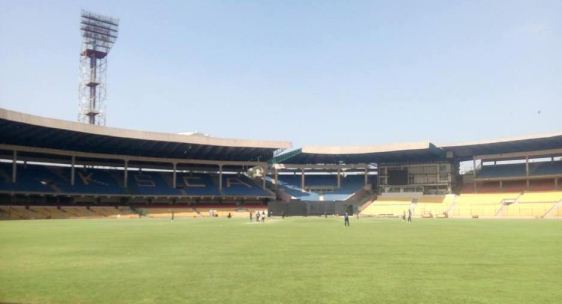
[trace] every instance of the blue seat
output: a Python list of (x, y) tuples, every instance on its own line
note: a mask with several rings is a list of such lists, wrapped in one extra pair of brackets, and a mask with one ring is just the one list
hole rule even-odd
[(562, 174), (562, 161), (557, 161), (553, 162), (549, 162), (533, 163), (530, 169), (530, 174), (534, 176), (547, 175), (557, 175)]
[(17, 183), (11, 183), (12, 171), (12, 165), (8, 163), (0, 163), (0, 191), (11, 192), (80, 194), (87, 195), (127, 195), (150, 196), (175, 196), (179, 195), (188, 196), (234, 196), (257, 197), (272, 196), (271, 192), (265, 190), (245, 175), (223, 174), (223, 189), (221, 193), (218, 183), (219, 179), (218, 174), (187, 173), (178, 173), (176, 177), (176, 188), (173, 187), (172, 172), (142, 171), (128, 171), (127, 187), (124, 187), (124, 171), (120, 170), (83, 168), (75, 168), (75, 183), (71, 186), (71, 169), (67, 167), (61, 167), (34, 165), (17, 165)]
[(9, 191), (19, 191), (31, 193), (54, 193), (65, 192), (66, 181), (43, 166), (29, 165), (25, 165), (17, 164), (17, 181), (14, 185), (11, 181), (11, 178), (5, 179), (6, 175), (11, 176), (12, 168), (12, 164), (3, 164), (1, 165), (4, 178), (0, 184), (0, 190)]
[(301, 175), (279, 175), (278, 178), (279, 185), (286, 193), (299, 200), (308, 201), (318, 201), (321, 197), (326, 201), (345, 201), (352, 195), (358, 191), (361, 190), (364, 185), (364, 175), (352, 175), (342, 176), (340, 180), (340, 188), (337, 187), (337, 175), (305, 175), (305, 187), (308, 189), (312, 188), (314, 190), (315, 188), (322, 189), (322, 191), (306, 191), (301, 188)]
[(223, 175), (223, 194), (230, 196), (270, 196), (271, 194), (264, 190), (262, 187), (246, 176), (242, 175), (231, 175)]
[[(201, 196), (219, 196), (221, 195), (218, 184), (214, 181), (211, 175), (208, 174), (193, 173), (189, 174), (177, 174), (177, 188), (181, 190), (182, 194), (188, 195)], [(218, 183), (218, 177), (217, 180)]]
[[(483, 166), (478, 174), (478, 177), (483, 178), (493, 178), (516, 177), (522, 177), (522, 178), (526, 176), (526, 165), (523, 163), (519, 163), (515, 164), (511, 164), (491, 165)], [(553, 162), (541, 162), (529, 163), (529, 175), (532, 176), (551, 175), (562, 174), (562, 161), (557, 161)]]
[(513, 177), (521, 177), (526, 175), (525, 170), (525, 164), (504, 164), (500, 165), (493, 165), (483, 166), (478, 174), (478, 177), (483, 178), (490, 178)]
[(156, 172), (144, 171), (142, 172), (134, 171), (128, 173), (128, 184), (127, 191), (129, 194), (150, 196), (153, 195), (179, 195), (181, 194), (180, 190), (174, 188), (166, 182), (163, 176), (163, 172)]

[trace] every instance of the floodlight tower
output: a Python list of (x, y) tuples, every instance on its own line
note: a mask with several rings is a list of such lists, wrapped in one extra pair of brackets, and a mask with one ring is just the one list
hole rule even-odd
[(105, 125), (105, 110), (103, 102), (105, 100), (106, 90), (105, 85), (107, 62), (107, 56), (111, 48), (117, 39), (119, 20), (115, 18), (99, 15), (88, 11), (82, 10), (81, 15), (81, 23), (82, 45), (81, 53), (79, 98), (80, 102), (79, 107), (79, 121), (99, 125)]

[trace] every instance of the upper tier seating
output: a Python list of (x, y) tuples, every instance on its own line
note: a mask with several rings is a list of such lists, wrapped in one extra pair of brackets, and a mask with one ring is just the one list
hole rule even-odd
[[(486, 165), (485, 164), (478, 173), (478, 178), (494, 178), (517, 177), (526, 177), (526, 168), (524, 163), (518, 163), (516, 164)], [(556, 161), (552, 162), (537, 162), (529, 163), (529, 175), (534, 177), (548, 175), (562, 175), (562, 161)]]
[(176, 188), (173, 188), (172, 173), (166, 172), (142, 171), (128, 171), (127, 183), (128, 187), (124, 188), (123, 181), (124, 171), (120, 170), (96, 169), (86, 169), (80, 168), (75, 170), (75, 185), (71, 186), (71, 169), (67, 167), (55, 167), (35, 165), (17, 165), (17, 181), (14, 185), (11, 181), (12, 164), (2, 163), (0, 167), (0, 192), (16, 192), (46, 194), (54, 194), (58, 193), (92, 195), (124, 195), (147, 196), (198, 196), (269, 197), (274, 195), (244, 175), (230, 174), (223, 174), (222, 179), (223, 190), (219, 191), (219, 174), (183, 173), (177, 173)]
[[(546, 179), (542, 178), (540, 179), (530, 179), (528, 187), (526, 180), (510, 180), (502, 181), (502, 186), (500, 187), (499, 181), (493, 181), (477, 182), (477, 193), (503, 193), (510, 192), (519, 193), (525, 191), (552, 191), (560, 189), (560, 185), (556, 186), (554, 179)], [(474, 193), (474, 184), (471, 182), (463, 184), (462, 193)], [(559, 179), (559, 183), (562, 183), (562, 179)]]
[(344, 201), (346, 200), (355, 193), (363, 188), (364, 184), (364, 175), (352, 175), (342, 176), (340, 180), (340, 188), (337, 187), (337, 175), (305, 175), (305, 189), (301, 189), (301, 175), (279, 175), (278, 180), (279, 186), (287, 193), (296, 199), (307, 201), (316, 201), (320, 200), (329, 201)]
[(557, 162), (553, 162), (535, 163), (531, 164), (531, 174), (534, 175), (555, 175), (562, 174), (562, 161), (555, 161)]
[(508, 177), (521, 176), (525, 176), (525, 164), (502, 164), (504, 165), (483, 166), (478, 173), (478, 178), (491, 178)]

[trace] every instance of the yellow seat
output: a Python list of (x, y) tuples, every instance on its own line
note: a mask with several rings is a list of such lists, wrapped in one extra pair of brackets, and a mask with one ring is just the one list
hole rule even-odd
[(518, 202), (523, 203), (532, 203), (557, 202), (561, 200), (562, 200), (562, 191), (554, 191), (550, 192), (526, 192), (519, 198)]
[(502, 206), (502, 201), (509, 200), (515, 200), (519, 197), (519, 193), (486, 193), (482, 194), (462, 194), (456, 197), (456, 203), (450, 215), (453, 217), (494, 217), (498, 211)]

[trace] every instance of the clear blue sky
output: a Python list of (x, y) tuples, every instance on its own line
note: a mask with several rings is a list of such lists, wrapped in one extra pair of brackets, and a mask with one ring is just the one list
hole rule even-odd
[(562, 1), (129, 1), (24, 1), (0, 0), (0, 106), (18, 111), (70, 120), (77, 119), (80, 37), (79, 24), (81, 8), (121, 18), (120, 36), (109, 57), (107, 106), (109, 126), (168, 132), (199, 131), (222, 137), (290, 140), (296, 145), (356, 145), (428, 140), (443, 143), (562, 131)]

